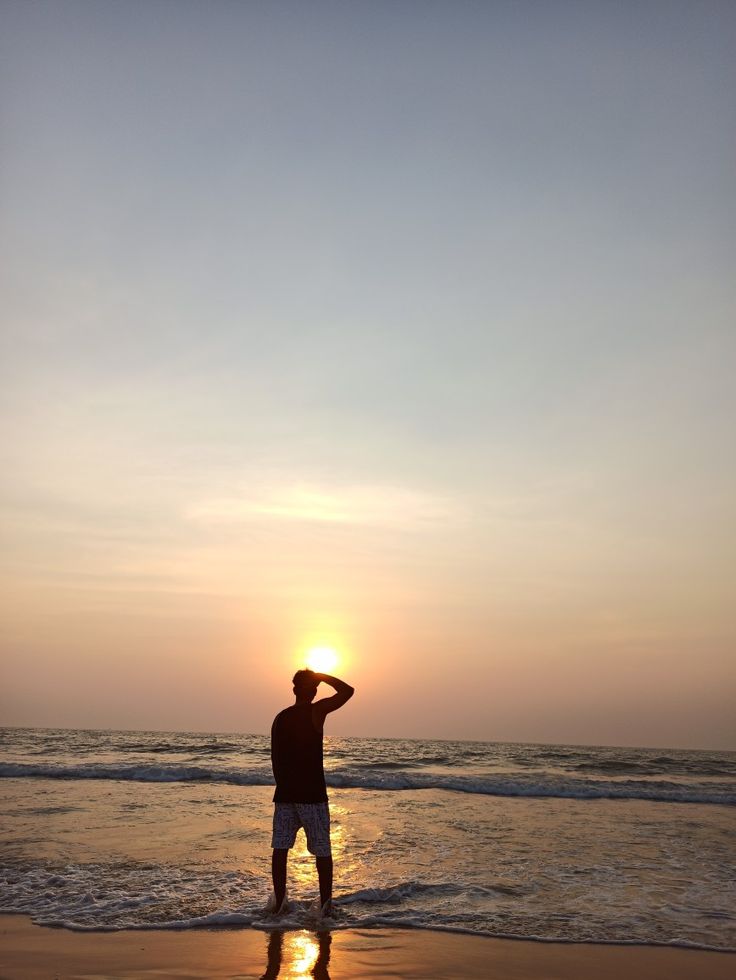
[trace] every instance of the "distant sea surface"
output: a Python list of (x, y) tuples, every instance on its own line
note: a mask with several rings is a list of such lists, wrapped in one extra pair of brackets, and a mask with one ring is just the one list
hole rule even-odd
[[(736, 753), (676, 750), (326, 737), (325, 749), (335, 857), (335, 928), (412, 927), (544, 940), (657, 944), (736, 951)], [(188, 928), (217, 925), (274, 927), (263, 910), (270, 893), (270, 835), (272, 782), (267, 736), (184, 733), (0, 729), (0, 806), (3, 828), (0, 874), (0, 912), (30, 914), (36, 923), (77, 929)], [(280, 927), (308, 926), (317, 889), (314, 863), (300, 836), (290, 861), (289, 910)]]

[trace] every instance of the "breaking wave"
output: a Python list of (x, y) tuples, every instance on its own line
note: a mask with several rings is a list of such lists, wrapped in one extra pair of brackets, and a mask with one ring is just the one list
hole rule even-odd
[[(732, 782), (711, 782), (683, 784), (667, 780), (641, 779), (595, 779), (553, 774), (463, 775), (411, 772), (405, 770), (352, 768), (332, 769), (326, 773), (327, 785), (333, 788), (397, 791), (404, 790), (438, 790), (503, 797), (535, 797), (539, 798), (644, 800), (661, 802), (736, 805), (736, 792)], [(268, 786), (274, 783), (269, 768), (240, 769), (192, 765), (163, 765), (130, 763), (59, 765), (36, 763), (5, 763), (0, 766), (0, 778), (87, 779), (161, 783), (224, 783), (245, 786)]]

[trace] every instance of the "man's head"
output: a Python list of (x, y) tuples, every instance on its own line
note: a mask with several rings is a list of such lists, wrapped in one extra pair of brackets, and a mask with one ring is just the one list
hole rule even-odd
[(300, 700), (305, 700), (312, 701), (316, 695), (319, 683), (313, 671), (309, 669), (303, 669), (296, 672), (293, 678), (293, 690), (296, 697)]

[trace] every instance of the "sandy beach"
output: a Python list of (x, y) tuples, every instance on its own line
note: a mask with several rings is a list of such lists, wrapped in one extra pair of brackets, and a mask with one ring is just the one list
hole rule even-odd
[(441, 980), (501, 977), (508, 980), (581, 980), (593, 977), (605, 980), (628, 976), (643, 980), (731, 980), (736, 963), (734, 954), (663, 948), (539, 943), (403, 930), (342, 931), (320, 935), (303, 930), (289, 933), (266, 933), (247, 928), (173, 932), (78, 933), (35, 926), (24, 916), (0, 916), (0, 976), (5, 980), (46, 980), (50, 978), (152, 977), (183, 978), (317, 978), (339, 980), (391, 977)]

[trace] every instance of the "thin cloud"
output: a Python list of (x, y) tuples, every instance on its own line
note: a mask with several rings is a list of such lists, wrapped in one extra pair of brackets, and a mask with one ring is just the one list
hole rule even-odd
[(185, 514), (188, 519), (206, 524), (240, 523), (262, 518), (286, 521), (327, 523), (374, 526), (398, 526), (414, 528), (449, 523), (458, 518), (457, 508), (442, 498), (402, 488), (379, 486), (347, 487), (334, 490), (304, 484), (287, 487), (278, 487), (239, 496), (205, 499), (190, 506)]

